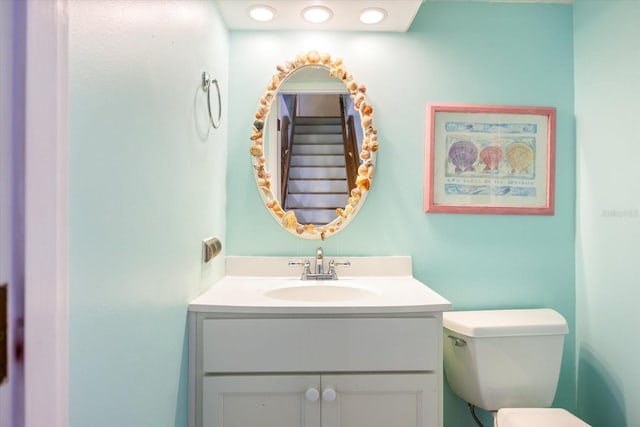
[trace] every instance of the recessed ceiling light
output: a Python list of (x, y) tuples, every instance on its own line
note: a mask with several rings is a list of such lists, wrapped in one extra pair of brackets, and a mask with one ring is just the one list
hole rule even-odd
[(275, 16), (275, 10), (269, 6), (263, 5), (256, 5), (249, 8), (249, 14), (254, 21), (263, 22), (268, 22), (272, 20)]
[(386, 10), (379, 8), (368, 8), (363, 10), (360, 16), (360, 21), (365, 24), (376, 24), (384, 20), (387, 15)]
[(302, 10), (302, 15), (305, 20), (311, 23), (317, 24), (324, 23), (332, 17), (333, 13), (329, 8), (322, 6), (311, 6)]

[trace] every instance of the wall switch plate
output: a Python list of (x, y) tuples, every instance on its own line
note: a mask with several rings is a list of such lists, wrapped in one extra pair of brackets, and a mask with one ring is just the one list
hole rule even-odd
[(207, 239), (203, 240), (203, 263), (208, 263), (209, 262), (220, 253), (222, 249), (222, 245), (219, 239), (215, 238), (216, 237), (212, 237)]

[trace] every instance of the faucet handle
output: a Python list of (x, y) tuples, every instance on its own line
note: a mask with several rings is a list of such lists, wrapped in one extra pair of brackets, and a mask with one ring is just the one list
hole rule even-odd
[(304, 266), (304, 269), (301, 278), (302, 280), (306, 280), (310, 273), (310, 261), (308, 260), (300, 261), (302, 260), (292, 260), (287, 263), (291, 267), (300, 266)]
[(331, 260), (330, 265), (335, 266), (344, 267), (348, 267), (351, 265), (350, 261), (339, 261)]
[(306, 268), (304, 269), (309, 269), (310, 267), (310, 262), (307, 258), (307, 260), (292, 260), (288, 262), (288, 266), (292, 267), (303, 266)]
[(338, 279), (336, 270), (335, 269), (336, 266), (350, 266), (350, 262), (348, 261), (336, 261), (332, 258), (329, 262), (329, 270), (328, 274), (332, 276), (330, 277), (334, 280)]

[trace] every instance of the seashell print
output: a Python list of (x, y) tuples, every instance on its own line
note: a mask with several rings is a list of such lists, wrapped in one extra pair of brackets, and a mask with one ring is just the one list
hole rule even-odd
[(522, 143), (513, 143), (508, 146), (506, 150), (506, 157), (508, 162), (512, 169), (511, 173), (521, 173), (527, 171), (527, 169), (533, 162), (534, 155), (533, 150), (529, 145)]
[(457, 141), (450, 146), (448, 153), (449, 159), (455, 167), (455, 172), (472, 171), (474, 170), (473, 165), (476, 161), (478, 157), (478, 151), (475, 145), (469, 141)]
[(485, 164), (485, 171), (497, 170), (503, 156), (503, 153), (501, 147), (495, 146), (488, 146), (483, 148), (480, 152), (479, 156), (481, 161)]

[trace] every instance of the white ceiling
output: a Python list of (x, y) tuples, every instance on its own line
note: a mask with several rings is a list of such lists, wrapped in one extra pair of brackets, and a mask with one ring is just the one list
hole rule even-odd
[[(311, 30), (334, 31), (386, 31), (403, 32), (408, 30), (423, 0), (214, 0), (217, 5), (228, 28), (232, 30)], [(320, 5), (330, 8), (333, 12), (333, 17), (324, 24), (312, 24), (303, 20), (301, 16), (301, 10), (310, 5)], [(273, 21), (265, 23), (257, 22), (250, 18), (248, 12), (249, 7), (259, 4), (269, 6), (276, 10), (276, 16)], [(379, 24), (372, 25), (364, 24), (359, 21), (359, 15), (366, 7), (375, 7), (385, 9), (387, 13), (387, 18)], [(485, 2), (534, 3), (573, 3), (573, 0), (474, 0)], [(424, 0), (427, 1), (461, 1), (459, 0)]]
[[(215, 0), (228, 28), (232, 30), (312, 30), (335, 31), (406, 31), (411, 24), (423, 0), (294, 0), (293, 0)], [(324, 24), (312, 24), (303, 20), (301, 16), (301, 10), (310, 5), (320, 5), (330, 8), (333, 12), (332, 18)], [(258, 4), (267, 5), (276, 10), (276, 16), (273, 21), (265, 23), (256, 22), (247, 15), (249, 7)], [(387, 13), (387, 18), (379, 24), (373, 25), (362, 24), (359, 20), (359, 15), (366, 7), (376, 7), (385, 9)]]

